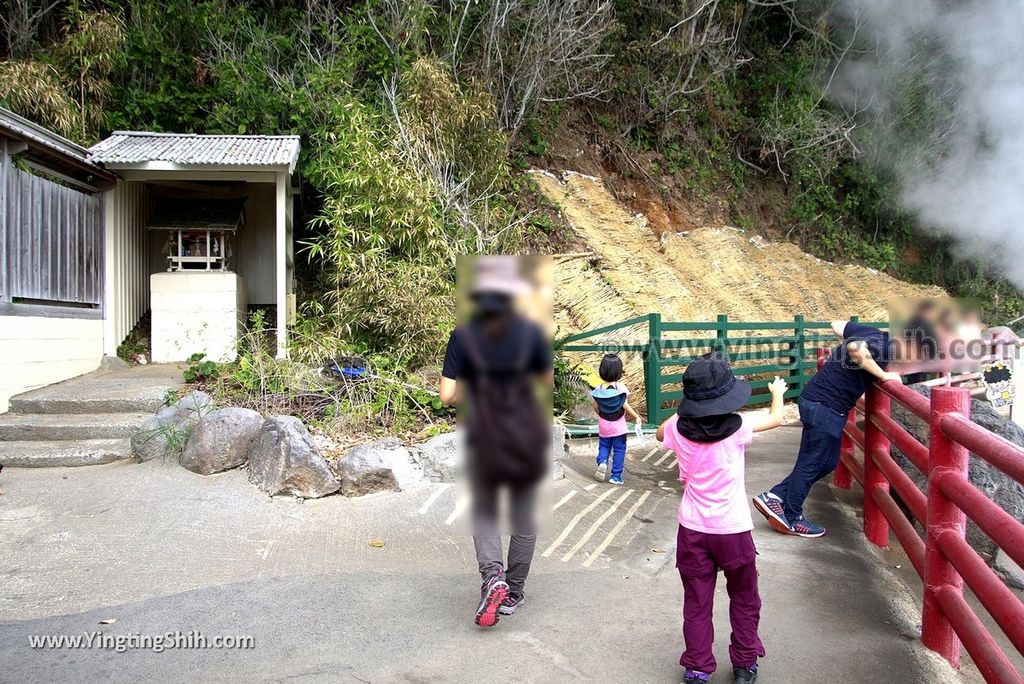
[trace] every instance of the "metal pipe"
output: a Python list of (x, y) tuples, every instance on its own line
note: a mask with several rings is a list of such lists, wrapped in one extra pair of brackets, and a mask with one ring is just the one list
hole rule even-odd
[(943, 415), (938, 425), (944, 437), (957, 442), (1024, 486), (1024, 448), (1017, 445), (993, 433), (970, 421), (968, 413), (960, 415)]
[(928, 449), (908, 432), (909, 431), (893, 419), (891, 415), (873, 414), (868, 419), (881, 430), (904, 454), (922, 474), (926, 474), (928, 469)]
[(927, 498), (917, 485), (896, 462), (892, 459), (891, 455), (877, 450), (870, 452), (871, 459), (887, 479), (910, 509), (915, 518), (923, 524), (927, 521)]
[[(877, 488), (889, 492), (889, 481), (878, 465), (878, 460), (889, 457), (890, 443), (887, 437), (870, 418), (877, 415), (889, 416), (891, 398), (872, 384), (866, 389), (866, 417), (864, 436), (864, 488), (865, 492), (863, 522), (864, 530), (868, 540), (877, 546), (888, 547), (889, 527), (887, 519), (879, 508), (874, 497), (867, 495)], [(880, 459), (872, 457), (876, 453)]]
[(883, 392), (893, 399), (897, 401), (919, 418), (925, 421), (929, 421), (930, 417), (929, 401), (923, 396), (894, 380), (889, 381), (872, 383), (876, 386)]
[(852, 453), (848, 454), (841, 454), (840, 459), (849, 471), (852, 476), (857, 482), (863, 486), (864, 480), (863, 467), (856, 459)]
[(1024, 567), (1024, 525), (1004, 510), (971, 484), (954, 475), (945, 473), (936, 476), (934, 483), (940, 491), (962, 510), (1003, 550), (1019, 565)]
[(863, 449), (865, 444), (864, 432), (857, 427), (854, 423), (848, 422), (844, 430), (844, 434), (848, 435), (855, 445)]

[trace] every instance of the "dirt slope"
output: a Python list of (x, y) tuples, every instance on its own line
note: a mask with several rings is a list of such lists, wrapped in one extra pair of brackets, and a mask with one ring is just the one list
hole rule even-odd
[[(715, 321), (717, 314), (727, 314), (733, 322), (785, 321), (800, 313), (808, 320), (824, 321), (858, 316), (863, 320), (887, 320), (889, 302), (898, 298), (944, 295), (940, 289), (906, 283), (863, 266), (830, 264), (807, 254), (793, 244), (768, 242), (733, 228), (701, 228), (680, 232), (664, 231), (657, 237), (643, 214), (634, 214), (614, 197), (601, 179), (570, 172), (533, 171), (533, 177), (546, 197), (559, 207), (583, 246), (582, 253), (560, 257), (555, 270), (555, 317), (560, 336), (609, 324), (651, 312), (660, 312), (665, 321)], [(641, 327), (615, 335), (618, 340), (641, 337), (645, 333)], [(628, 360), (628, 377), (640, 377), (639, 358)]]

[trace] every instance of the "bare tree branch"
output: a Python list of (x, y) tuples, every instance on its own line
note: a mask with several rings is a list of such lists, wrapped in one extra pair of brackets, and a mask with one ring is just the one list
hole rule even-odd
[(606, 89), (604, 69), (610, 56), (601, 50), (602, 41), (613, 26), (611, 0), (483, 0), (478, 8), (471, 9), (469, 0), (450, 0), (447, 4), (449, 40), (449, 57), (456, 71), (464, 70), (476, 75), (495, 101), (499, 126), (514, 137), (526, 122), (535, 115), (541, 103), (600, 97)]
[(0, 6), (0, 26), (2, 26), (8, 51), (7, 58), (12, 59), (26, 58), (30, 55), (41, 26), (61, 4), (62, 0), (5, 0)]

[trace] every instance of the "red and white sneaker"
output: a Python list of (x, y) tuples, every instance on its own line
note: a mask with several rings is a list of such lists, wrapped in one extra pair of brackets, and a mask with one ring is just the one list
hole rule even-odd
[(505, 580), (504, 575), (500, 574), (483, 584), (481, 591), (481, 600), (476, 612), (475, 623), (482, 627), (493, 627), (499, 620), (498, 612), (509, 593), (509, 586)]

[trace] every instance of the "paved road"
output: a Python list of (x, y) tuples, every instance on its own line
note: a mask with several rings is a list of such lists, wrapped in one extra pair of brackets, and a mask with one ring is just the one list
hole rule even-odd
[[(337, 497), (303, 503), (262, 497), (238, 471), (204, 479), (167, 463), (117, 464), (87, 468), (5, 471), (0, 506), (0, 681), (363, 681), (367, 682), (528, 681), (679, 682), (680, 586), (672, 561), (678, 487), (669, 458), (651, 441), (647, 448), (630, 450), (625, 488), (592, 481), (590, 445), (574, 445), (565, 480), (555, 483), (546, 506), (554, 511), (540, 543), (524, 609), (487, 632), (471, 624), (477, 591), (471, 540), (459, 531), (458, 494), (451, 485), (428, 485), (415, 491), (350, 500)], [(871, 550), (859, 533), (857, 520), (828, 487), (818, 486), (808, 512), (830, 528), (829, 536), (812, 542), (776, 535), (757, 517), (763, 608), (762, 634), (769, 655), (763, 662), (761, 682), (962, 682), (914, 640), (917, 616), (911, 592), (885, 566), (900, 563), (899, 555)], [(64, 634), (151, 635), (173, 632), (253, 636), (252, 650), (114, 651), (102, 649), (32, 650), (28, 635)], [(748, 452), (748, 488), (754, 493), (784, 474), (795, 452), (799, 430), (788, 426), (759, 436)], [(715, 612), (721, 673), (713, 681), (726, 682), (728, 619), (724, 586)], [(385, 541), (383, 549), (368, 545), (371, 538)]]

